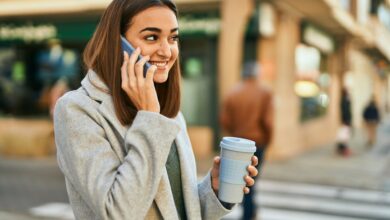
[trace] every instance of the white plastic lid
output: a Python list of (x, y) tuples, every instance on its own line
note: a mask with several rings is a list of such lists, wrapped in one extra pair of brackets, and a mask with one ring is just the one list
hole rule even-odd
[(254, 141), (242, 138), (232, 137), (223, 137), (223, 138), (220, 143), (220, 147), (223, 148), (234, 151), (242, 152), (246, 152), (251, 153), (255, 152), (256, 150), (255, 142)]

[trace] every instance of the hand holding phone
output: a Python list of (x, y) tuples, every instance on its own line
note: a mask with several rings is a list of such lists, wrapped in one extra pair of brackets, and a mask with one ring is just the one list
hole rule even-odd
[[(126, 38), (121, 35), (121, 42), (122, 50), (127, 52), (129, 56), (135, 51), (134, 47), (126, 40)], [(146, 61), (143, 72), (144, 77), (146, 77), (146, 74), (149, 67), (150, 69), (151, 64), (147, 62)], [(143, 57), (140, 55), (137, 60), (137, 62)]]
[[(160, 113), (160, 106), (156, 90), (154, 84), (154, 73), (157, 68), (155, 65), (149, 65), (149, 68), (146, 72), (147, 66), (147, 57), (141, 58), (140, 54), (140, 50), (134, 50), (134, 48), (128, 43), (125, 44), (126, 40), (122, 38), (123, 48), (126, 48), (124, 55), (124, 59), (123, 63), (121, 67), (121, 86), (122, 90), (126, 93), (128, 97), (133, 103), (137, 110), (142, 110)], [(143, 65), (143, 67), (139, 66), (134, 63), (137, 59), (138, 64)], [(141, 67), (143, 69), (138, 68)]]

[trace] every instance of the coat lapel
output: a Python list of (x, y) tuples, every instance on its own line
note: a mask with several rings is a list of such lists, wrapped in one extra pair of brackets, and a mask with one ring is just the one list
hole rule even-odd
[(176, 145), (177, 145), (180, 162), (181, 172), (181, 176), (183, 188), (183, 193), (186, 211), (188, 219), (201, 219), (200, 212), (199, 196), (198, 192), (197, 181), (197, 177), (195, 159), (193, 155), (191, 144), (183, 126), (181, 131), (176, 139)]
[(178, 216), (173, 197), (171, 187), (170, 187), (168, 175), (166, 169), (164, 169), (164, 170), (155, 199), (156, 204), (164, 220), (165, 219), (179, 219)]

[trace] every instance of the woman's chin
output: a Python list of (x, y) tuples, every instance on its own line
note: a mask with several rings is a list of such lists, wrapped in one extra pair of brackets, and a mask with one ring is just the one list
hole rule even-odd
[(167, 72), (165, 73), (155, 73), (154, 78), (153, 76), (153, 81), (156, 83), (165, 83), (167, 81), (169, 73)]

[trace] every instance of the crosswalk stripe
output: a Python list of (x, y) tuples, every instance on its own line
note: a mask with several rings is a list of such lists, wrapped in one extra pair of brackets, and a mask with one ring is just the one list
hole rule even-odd
[(339, 187), (331, 186), (318, 185), (302, 183), (282, 182), (265, 180), (261, 180), (256, 187), (261, 193), (262, 191), (280, 193), (295, 194), (313, 196), (329, 198), (337, 198), (345, 200), (365, 202), (371, 203), (382, 204), (386, 204), (390, 205), (390, 193), (386, 192), (369, 190), (361, 190), (350, 188)]
[(68, 220), (74, 220), (75, 218), (71, 207), (70, 204), (62, 203), (48, 203), (37, 207), (31, 208), (29, 211), (32, 215), (47, 218), (47, 217), (59, 219)]
[[(368, 220), (365, 218), (346, 217), (340, 216), (323, 214), (303, 212), (301, 211), (295, 211), (279, 209), (271, 208), (261, 208), (261, 210), (257, 212), (258, 219), (265, 220)], [(242, 207), (237, 207), (228, 215), (221, 219), (226, 220), (236, 220), (241, 219), (242, 213)]]
[(326, 199), (322, 198), (308, 197), (296, 195), (281, 195), (275, 194), (263, 193), (256, 197), (256, 202), (262, 207), (268, 207), (285, 209), (294, 210), (298, 210), (311, 212), (326, 213), (331, 213), (337, 215), (345, 216), (362, 217), (378, 219), (390, 219), (390, 210), (387, 205), (369, 204), (364, 204), (356, 202), (345, 201), (341, 201), (337, 199)]
[[(334, 186), (319, 185), (303, 183), (274, 181), (270, 180), (260, 180), (256, 186), (257, 192), (255, 200), (260, 207), (258, 214), (262, 220), (280, 220), (284, 219), (293, 220), (307, 220), (311, 219), (322, 220), (352, 220), (375, 219), (387, 220), (390, 219), (390, 209), (388, 209), (390, 202), (390, 193), (386, 192), (370, 190), (362, 190), (358, 189)], [(242, 208), (240, 207), (223, 219), (240, 219), (242, 212)]]
[(287, 220), (285, 219), (292, 220), (365, 220), (367, 219), (359, 218), (345, 217), (339, 216), (325, 215), (327, 214), (310, 213), (293, 211), (277, 209), (268, 208), (263, 210), (261, 210), (260, 213), (261, 218), (259, 219), (270, 220)]

